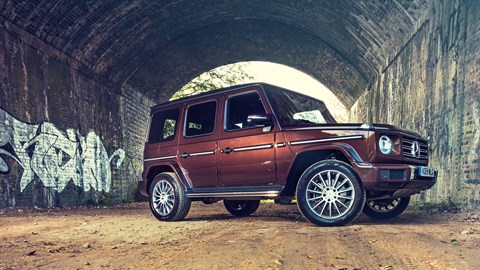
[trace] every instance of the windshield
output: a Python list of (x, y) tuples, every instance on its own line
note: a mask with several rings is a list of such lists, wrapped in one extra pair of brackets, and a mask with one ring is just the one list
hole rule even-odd
[(323, 101), (321, 101), (305, 95), (287, 90), (271, 86), (267, 87), (264, 87), (271, 104), (282, 127), (297, 126), (304, 126), (331, 123), (337, 123), (328, 110)]

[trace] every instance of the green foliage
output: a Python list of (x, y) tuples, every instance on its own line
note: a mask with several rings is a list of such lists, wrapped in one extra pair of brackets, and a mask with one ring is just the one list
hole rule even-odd
[(187, 84), (181, 89), (172, 96), (171, 100), (172, 100), (192, 95), (217, 89), (231, 86), (243, 83), (246, 81), (254, 79), (253, 77), (245, 72), (243, 68), (247, 64), (232, 64), (230, 65), (222, 66), (209, 71), (202, 74)]
[(176, 122), (175, 120), (171, 119), (166, 119), (164, 124), (163, 133), (163, 138), (167, 138), (174, 135), (175, 131), (174, 130)]
[(97, 206), (110, 206), (114, 204), (113, 199), (113, 194), (110, 192), (101, 191), (101, 192), (96, 193), (95, 199), (91, 198), (86, 201), (86, 205)]

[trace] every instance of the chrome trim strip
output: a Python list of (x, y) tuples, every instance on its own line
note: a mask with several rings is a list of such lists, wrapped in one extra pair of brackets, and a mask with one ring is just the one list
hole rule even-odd
[(295, 146), (295, 145), (299, 145), (315, 143), (326, 142), (332, 141), (349, 140), (358, 139), (362, 139), (365, 137), (362, 135), (355, 135), (351, 136), (343, 136), (330, 138), (322, 139), (307, 140), (290, 142), (290, 145)]
[(258, 191), (256, 192), (227, 192), (211, 193), (213, 192), (207, 193), (188, 193), (185, 195), (189, 198), (210, 197), (253, 197), (257, 196), (268, 197), (275, 197), (279, 195), (281, 191)]
[(243, 147), (235, 148), (234, 147), (233, 152), (237, 152), (253, 150), (266, 149), (271, 148), (274, 146), (271, 144), (267, 144), (263, 145), (253, 146)]
[(363, 162), (361, 163), (357, 163), (357, 166), (361, 168), (373, 168), (373, 164), (367, 162)]
[(356, 126), (340, 126), (342, 125), (336, 126), (317, 126), (311, 127), (291, 128), (286, 128), (283, 130), (287, 131), (304, 130), (359, 130), (357, 129), (364, 130), (390, 130), (389, 128), (370, 126), (372, 127), (366, 126), (363, 123), (362, 125)]
[(201, 156), (215, 154), (215, 151), (206, 151), (204, 152), (190, 153), (189, 156)]
[(347, 130), (358, 129), (361, 127), (359, 126), (315, 126), (313, 127), (308, 127), (290, 128), (286, 128), (283, 130), (287, 131), (306, 130)]
[(176, 155), (172, 155), (174, 156), (167, 156), (155, 158), (145, 159), (144, 162), (159, 160), (163, 160), (167, 159), (176, 158)]
[(282, 142), (283, 143), (278, 143), (276, 144), (277, 148), (284, 147), (286, 146), (286, 144)]

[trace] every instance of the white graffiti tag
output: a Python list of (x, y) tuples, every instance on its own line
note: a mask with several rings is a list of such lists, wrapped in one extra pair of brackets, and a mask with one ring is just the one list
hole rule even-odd
[(122, 149), (118, 149), (109, 157), (100, 137), (93, 132), (88, 133), (86, 137), (82, 136), (79, 132), (69, 128), (63, 132), (47, 121), (41, 124), (29, 124), (21, 122), (0, 108), (0, 173), (9, 173), (9, 168), (2, 155), (12, 158), (24, 169), (20, 181), (20, 188), (22, 192), (34, 179), (35, 175), (41, 180), (44, 186), (60, 191), (71, 181), (76, 185), (86, 190), (93, 189), (99, 191), (109, 192), (111, 187), (111, 161), (116, 158), (115, 166), (119, 168), (126, 154)]

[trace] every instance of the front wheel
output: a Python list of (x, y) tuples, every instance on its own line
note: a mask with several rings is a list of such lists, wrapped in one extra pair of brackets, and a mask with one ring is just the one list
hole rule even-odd
[(243, 217), (248, 216), (252, 214), (258, 209), (260, 202), (259, 200), (224, 200), (224, 204), (227, 211), (236, 216)]
[(335, 160), (324, 160), (316, 163), (308, 168), (302, 175), (297, 185), (297, 192), (296, 194), (298, 207), (305, 218), (316, 225), (325, 226), (338, 226), (347, 224), (355, 219), (361, 213), (365, 200), (365, 192), (364, 188), (358, 179), (351, 166), (343, 162)]
[(191, 200), (186, 197), (183, 187), (174, 173), (160, 173), (154, 179), (149, 190), (149, 205), (154, 216), (161, 221), (175, 221), (184, 219), (190, 210)]
[(404, 212), (408, 206), (411, 197), (401, 197), (403, 198), (389, 199), (383, 199), (377, 200), (367, 201), (363, 209), (364, 214), (371, 218), (378, 219), (382, 220), (389, 219), (396, 217)]

